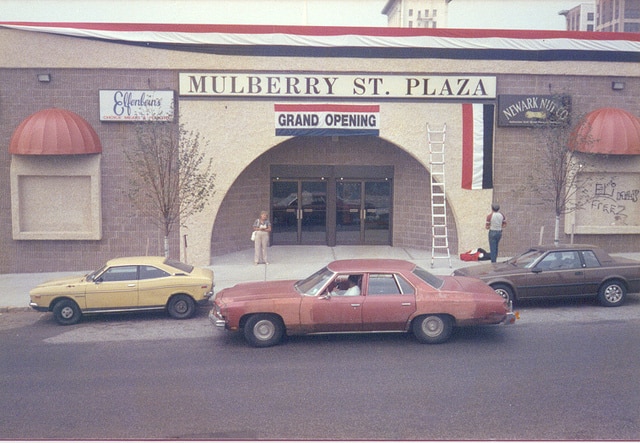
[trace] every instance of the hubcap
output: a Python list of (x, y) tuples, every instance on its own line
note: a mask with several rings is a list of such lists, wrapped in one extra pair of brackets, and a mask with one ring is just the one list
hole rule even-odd
[(429, 336), (434, 337), (440, 335), (444, 329), (444, 325), (441, 319), (437, 317), (429, 317), (422, 322), (422, 328), (425, 334)]
[(63, 318), (68, 319), (73, 317), (74, 310), (72, 308), (68, 307), (64, 307), (61, 311), (60, 313)]
[(256, 338), (263, 341), (271, 339), (275, 333), (275, 328), (272, 322), (265, 320), (261, 320), (256, 323), (253, 329), (255, 334)]
[(498, 289), (494, 291), (504, 299), (504, 300), (509, 301), (509, 295), (506, 290), (500, 289)]
[(175, 304), (175, 309), (178, 313), (183, 314), (187, 311), (187, 304), (185, 301), (181, 300)]
[(622, 292), (621, 288), (617, 285), (611, 285), (606, 288), (605, 293), (605, 298), (608, 302), (612, 303), (616, 303), (619, 302), (622, 297)]

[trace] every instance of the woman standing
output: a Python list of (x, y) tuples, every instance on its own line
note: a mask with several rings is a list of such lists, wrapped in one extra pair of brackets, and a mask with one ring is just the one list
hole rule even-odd
[(254, 261), (254, 265), (263, 264), (268, 264), (267, 259), (267, 248), (269, 244), (269, 234), (271, 231), (271, 224), (269, 220), (267, 211), (261, 211), (260, 216), (253, 224), (253, 230), (255, 233), (254, 246), (255, 244)]

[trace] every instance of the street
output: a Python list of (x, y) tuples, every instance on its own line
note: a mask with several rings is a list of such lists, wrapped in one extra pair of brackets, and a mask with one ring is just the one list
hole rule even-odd
[(640, 297), (634, 293), (623, 308), (602, 308), (592, 301), (555, 301), (525, 305), (520, 309), (522, 318), (515, 325), (457, 329), (449, 343), (431, 346), (419, 344), (410, 334), (331, 335), (288, 338), (282, 345), (264, 349), (248, 348), (242, 337), (212, 328), (203, 309), (194, 320), (175, 321), (162, 314), (96, 316), (68, 328), (56, 325), (51, 315), (32, 312), (11, 312), (0, 315), (1, 439), (360, 439), (427, 440), (446, 439), (485, 439), (638, 440), (640, 436)]

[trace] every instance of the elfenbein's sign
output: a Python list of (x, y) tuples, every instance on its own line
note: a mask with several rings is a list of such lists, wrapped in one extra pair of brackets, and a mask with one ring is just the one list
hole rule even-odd
[(174, 98), (175, 94), (173, 90), (99, 90), (100, 112), (100, 121), (174, 121)]
[(179, 93), (181, 97), (217, 97), (299, 99), (390, 99), (443, 100), (460, 99), (469, 100), (492, 99), (496, 98), (496, 76), (454, 75), (408, 74), (387, 75), (367, 73), (359, 74), (264, 72), (247, 73), (237, 72), (194, 72), (179, 74)]
[(500, 95), (498, 99), (498, 126), (532, 126), (551, 125), (569, 122), (571, 100), (571, 96), (545, 95)]

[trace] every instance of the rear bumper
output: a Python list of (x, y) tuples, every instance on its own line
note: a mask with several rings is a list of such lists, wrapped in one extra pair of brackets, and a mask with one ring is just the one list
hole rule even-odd
[(508, 311), (506, 315), (501, 324), (509, 325), (510, 324), (514, 324), (517, 318), (519, 317), (518, 314), (513, 312), (514, 311)]

